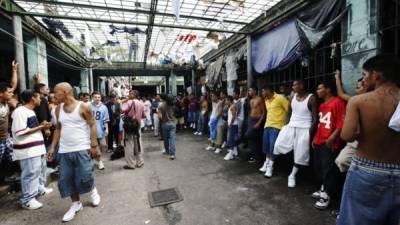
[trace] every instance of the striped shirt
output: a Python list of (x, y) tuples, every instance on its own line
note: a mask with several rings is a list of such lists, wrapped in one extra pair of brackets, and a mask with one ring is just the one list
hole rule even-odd
[(12, 124), (13, 146), (14, 149), (13, 154), (13, 160), (21, 160), (38, 156), (46, 154), (43, 135), (41, 129), (33, 133), (28, 133), (31, 129), (39, 126), (38, 120), (34, 111), (27, 108), (23, 106), (19, 106), (12, 114)]

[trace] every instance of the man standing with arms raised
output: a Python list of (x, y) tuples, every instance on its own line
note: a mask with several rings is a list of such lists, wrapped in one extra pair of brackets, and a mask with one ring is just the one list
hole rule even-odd
[(91, 192), (90, 196), (93, 206), (98, 206), (100, 202), (100, 197), (94, 184), (93, 167), (93, 163), (92, 158), (95, 158), (97, 154), (97, 137), (96, 124), (91, 111), (88, 105), (74, 99), (73, 90), (70, 84), (64, 82), (56, 85), (54, 90), (55, 96), (60, 104), (56, 109), (57, 124), (52, 143), (48, 153), (48, 160), (52, 160), (52, 155), (58, 142), (59, 142), (59, 161), (60, 169), (58, 185), (60, 193), (62, 198), (71, 197), (72, 205), (63, 218), (63, 222), (71, 221), (77, 212), (83, 209), (80, 199), (80, 195)]
[(350, 142), (358, 139), (357, 155), (353, 157), (347, 176), (343, 191), (340, 214), (337, 225), (353, 224), (372, 225), (383, 224), (398, 225), (400, 220), (400, 133), (393, 130), (388, 127), (391, 118), (400, 101), (400, 59), (393, 56), (381, 56), (372, 57), (363, 64), (363, 74), (364, 86), (369, 92), (365, 94), (352, 97), (348, 103), (344, 125), (341, 134), (341, 138)]

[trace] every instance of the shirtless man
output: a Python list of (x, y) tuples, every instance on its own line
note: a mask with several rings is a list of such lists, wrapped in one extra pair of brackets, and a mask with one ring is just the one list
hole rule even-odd
[(400, 100), (400, 78), (399, 74), (400, 68), (400, 59), (393, 56), (385, 56), (381, 55), (370, 58), (363, 64), (363, 78), (365, 87), (369, 92), (365, 94), (352, 97), (348, 103), (345, 121), (341, 134), (342, 139), (349, 142), (356, 140), (359, 142), (356, 154), (353, 158), (345, 183), (342, 197), (340, 214), (337, 225), (352, 224), (372, 225), (381, 224), (398, 225), (400, 218), (400, 182), (400, 133), (391, 130), (388, 126), (390, 120)]
[(252, 163), (258, 161), (262, 161), (264, 157), (263, 158), (261, 150), (262, 146), (263, 130), (262, 124), (264, 120), (265, 116), (265, 107), (263, 99), (257, 95), (257, 87), (253, 87), (248, 90), (248, 96), (250, 100), (250, 114), (248, 120), (248, 125), (247, 129), (246, 136), (249, 141), (248, 144), (251, 151), (249, 162)]
[(62, 198), (70, 197), (72, 201), (72, 205), (63, 217), (62, 222), (70, 221), (74, 218), (75, 214), (83, 208), (82, 204), (80, 200), (80, 195), (90, 192), (91, 201), (93, 206), (98, 206), (100, 202), (100, 197), (94, 184), (93, 167), (93, 163), (92, 158), (97, 157), (97, 137), (96, 122), (88, 105), (80, 101), (75, 100), (73, 94), (73, 90), (70, 84), (64, 82), (56, 85), (54, 90), (56, 99), (61, 103), (56, 109), (57, 124), (52, 143), (48, 152), (48, 159), (50, 162), (55, 149), (59, 141), (59, 148), (58, 152), (60, 169), (58, 184), (60, 194)]

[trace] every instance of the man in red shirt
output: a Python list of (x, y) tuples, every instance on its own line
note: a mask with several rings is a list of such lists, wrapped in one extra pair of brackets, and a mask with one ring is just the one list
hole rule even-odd
[(323, 101), (319, 108), (319, 123), (317, 132), (313, 140), (314, 156), (314, 167), (317, 178), (321, 184), (321, 189), (313, 194), (313, 197), (319, 200), (315, 203), (315, 207), (319, 209), (325, 209), (329, 206), (330, 200), (330, 195), (334, 193), (335, 188), (339, 183), (337, 179), (340, 173), (335, 163), (335, 160), (343, 146), (343, 143), (340, 138), (340, 133), (343, 126), (345, 115), (345, 103), (343, 100), (336, 96), (336, 90), (335, 83), (331, 82), (321, 82), (318, 86), (317, 93), (318, 97), (322, 99)]

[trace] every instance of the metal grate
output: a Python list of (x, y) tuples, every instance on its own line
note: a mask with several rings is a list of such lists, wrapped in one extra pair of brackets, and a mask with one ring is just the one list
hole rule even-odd
[(151, 207), (155, 207), (159, 206), (166, 205), (177, 202), (182, 201), (183, 201), (183, 198), (177, 188), (169, 188), (171, 189), (167, 189), (151, 192), (148, 193), (149, 201)]
[(400, 56), (400, 0), (394, 0), (392, 1), (380, 1), (382, 5), (381, 6), (381, 28), (380, 32), (382, 39), (382, 49), (384, 53), (388, 53)]

